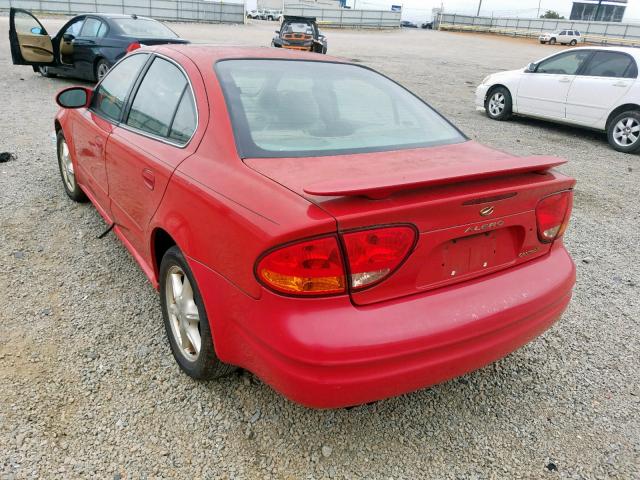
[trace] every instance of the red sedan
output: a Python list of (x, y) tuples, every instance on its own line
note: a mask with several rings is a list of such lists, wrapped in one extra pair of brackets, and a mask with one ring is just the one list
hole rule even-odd
[(61, 174), (67, 194), (77, 202), (89, 198), (159, 291), (167, 334), (175, 360), (186, 373), (199, 380), (218, 377), (241, 365), (293, 400), (312, 407), (341, 407), (386, 398), (438, 383), (486, 365), (530, 341), (554, 323), (569, 303), (576, 269), (561, 239), (569, 218), (575, 181), (552, 168), (564, 162), (552, 157), (517, 157), (476, 144), (410, 91), (371, 69), (323, 56), (272, 49), (225, 48), (193, 45), (141, 48), (120, 61), (95, 88), (65, 88), (56, 99), (62, 107), (55, 121)]

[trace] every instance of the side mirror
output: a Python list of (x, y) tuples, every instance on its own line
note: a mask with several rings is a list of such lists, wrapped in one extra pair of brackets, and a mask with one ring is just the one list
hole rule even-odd
[(275, 33), (278, 34), (281, 32), (279, 30), (275, 30)]
[(72, 109), (86, 107), (89, 105), (93, 91), (86, 87), (77, 86), (73, 87), (69, 87), (62, 90), (56, 95), (56, 102), (61, 108)]
[(532, 62), (527, 65), (525, 69), (525, 72), (530, 73), (534, 73), (536, 70), (538, 65), (537, 64)]
[(74, 40), (75, 38), (75, 36), (69, 33), (65, 33), (64, 35), (63, 33), (63, 40), (67, 42), (70, 42)]
[(39, 27), (35, 27), (31, 28), (30, 32), (35, 35), (46, 35), (46, 33), (43, 28)]

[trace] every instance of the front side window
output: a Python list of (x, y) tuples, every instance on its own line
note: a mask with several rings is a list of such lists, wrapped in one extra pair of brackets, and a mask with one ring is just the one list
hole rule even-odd
[(84, 18), (77, 20), (71, 24), (69, 26), (65, 31), (64, 34), (69, 34), (74, 36), (75, 37), (79, 36), (84, 20)]
[(633, 59), (628, 55), (618, 52), (613, 52), (599, 51), (594, 54), (584, 71), (582, 75), (591, 76), (627, 78), (631, 77), (634, 78), (637, 76), (637, 68)]
[(238, 150), (241, 157), (261, 157), (314, 156), (395, 150), (461, 142), (466, 140), (460, 132), (426, 104), (401, 86), (373, 71), (354, 65), (324, 62), (273, 60), (242, 60), (222, 60), (214, 65), (224, 93), (234, 128)]
[(93, 18), (87, 18), (85, 21), (79, 36), (86, 37), (96, 37), (100, 28), (102, 22), (100, 20)]
[(585, 50), (578, 51), (560, 54), (542, 61), (541, 61), (536, 70), (536, 73), (571, 75), (576, 75), (578, 71), (585, 61), (591, 55), (592, 51)]
[(120, 121), (126, 97), (129, 91), (137, 77), (142, 67), (148, 59), (148, 54), (134, 54), (126, 57), (109, 71), (107, 75), (99, 85), (93, 96), (91, 109), (97, 113), (113, 121)]
[(191, 98), (191, 92), (186, 78), (179, 68), (173, 63), (161, 58), (156, 58), (146, 73), (134, 98), (126, 124), (132, 127), (159, 137), (169, 137), (176, 118), (180, 114), (172, 138), (181, 141), (186, 141), (192, 135), (189, 131), (188, 118), (189, 112), (194, 112), (193, 106), (183, 105), (181, 101), (185, 95)]

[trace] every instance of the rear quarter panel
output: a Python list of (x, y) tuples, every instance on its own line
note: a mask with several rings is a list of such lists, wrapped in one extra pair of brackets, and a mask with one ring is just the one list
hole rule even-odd
[(254, 276), (254, 265), (258, 257), (266, 250), (283, 243), (308, 237), (337, 231), (335, 220), (319, 208), (295, 193), (247, 167), (238, 156), (231, 126), (223, 96), (211, 65), (205, 65), (200, 69), (207, 90), (210, 121), (197, 152), (182, 163), (172, 177), (160, 206), (150, 225), (150, 246), (155, 228), (161, 228), (167, 231), (191, 260), (205, 265), (254, 298), (260, 297), (262, 288)]

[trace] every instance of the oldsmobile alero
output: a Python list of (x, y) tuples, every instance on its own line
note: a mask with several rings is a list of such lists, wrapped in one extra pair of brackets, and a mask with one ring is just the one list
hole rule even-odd
[(575, 276), (574, 265), (561, 239), (570, 215), (574, 180), (553, 169), (564, 161), (550, 157), (517, 157), (482, 146), (468, 138), (421, 99), (393, 81), (369, 68), (315, 54), (269, 49), (176, 45), (138, 49), (121, 60), (95, 88), (68, 87), (57, 95), (61, 109), (54, 122), (63, 187), (73, 201), (89, 198), (158, 290), (170, 348), (179, 366), (194, 379), (210, 379), (228, 373), (236, 366), (246, 368), (292, 400), (313, 407), (339, 407), (377, 400), (432, 385), (481, 367), (512, 352), (551, 326), (569, 303)]

